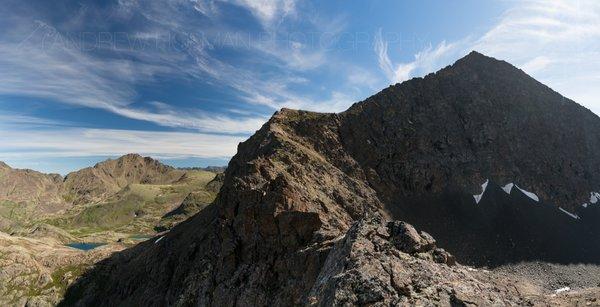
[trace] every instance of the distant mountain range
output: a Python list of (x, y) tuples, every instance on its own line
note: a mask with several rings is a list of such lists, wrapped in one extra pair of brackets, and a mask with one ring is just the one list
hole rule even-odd
[(105, 161), (84, 169), (70, 173), (64, 178), (56, 174), (45, 174), (30, 170), (13, 169), (4, 163), (0, 163), (0, 199), (16, 202), (33, 202), (50, 211), (59, 210), (76, 203), (96, 201), (115, 193), (129, 184), (136, 183), (171, 183), (182, 177), (184, 172), (162, 164), (148, 157), (143, 157), (137, 154), (128, 154), (117, 159)]
[(573, 292), (535, 287), (536, 279), (525, 280), (486, 270), (473, 269), (462, 264), (493, 267), (525, 260), (538, 260), (559, 263), (600, 262), (597, 193), (600, 189), (600, 119), (590, 111), (545, 86), (508, 63), (473, 52), (452, 65), (432, 74), (394, 85), (336, 115), (284, 109), (276, 113), (256, 134), (239, 146), (226, 171), (223, 186), (214, 202), (191, 218), (165, 233), (103, 261), (68, 290), (63, 305), (136, 305), (151, 306), (192, 305), (239, 306), (342, 305), (566, 305), (597, 302), (600, 292), (596, 284), (589, 284), (590, 289)]
[[(93, 166), (69, 174), (64, 178), (55, 174), (44, 174), (30, 170), (13, 169), (0, 162), (0, 273), (0, 305), (55, 305), (60, 301), (67, 286), (96, 262), (105, 258), (115, 251), (132, 246), (157, 234), (168, 230), (201, 210), (213, 201), (222, 183), (223, 177), (222, 173), (199, 170), (180, 170), (162, 164), (155, 160), (135, 154), (128, 154), (117, 159), (104, 161)], [(91, 252), (76, 251), (73, 246), (80, 248), (95, 248)]]
[[(38, 219), (51, 215), (60, 215), (66, 211), (73, 211), (94, 204), (99, 204), (128, 196), (132, 185), (146, 185), (150, 186), (171, 185), (183, 185), (193, 182), (196, 175), (206, 173), (210, 176), (223, 171), (219, 168), (215, 168), (211, 171), (200, 169), (177, 169), (163, 164), (149, 157), (143, 157), (137, 154), (128, 154), (116, 159), (109, 159), (93, 166), (70, 173), (64, 178), (56, 174), (45, 174), (31, 170), (23, 169), (13, 169), (4, 163), (0, 162), (0, 201), (3, 205), (0, 209), (0, 229), (6, 229), (15, 220), (27, 220)], [(218, 191), (213, 187), (211, 193)], [(181, 196), (180, 202), (187, 194)]]

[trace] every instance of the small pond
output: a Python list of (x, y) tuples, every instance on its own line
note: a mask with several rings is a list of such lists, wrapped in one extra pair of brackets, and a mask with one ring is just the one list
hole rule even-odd
[(105, 243), (91, 243), (79, 242), (75, 242), (73, 243), (69, 243), (65, 245), (67, 246), (85, 251), (90, 250), (96, 248), (100, 246), (105, 245)]

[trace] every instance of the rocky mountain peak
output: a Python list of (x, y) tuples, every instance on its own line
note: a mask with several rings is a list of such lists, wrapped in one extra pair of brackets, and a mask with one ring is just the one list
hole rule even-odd
[(98, 199), (117, 192), (129, 184), (142, 183), (149, 183), (160, 184), (173, 182), (179, 179), (183, 176), (184, 172), (165, 165), (149, 157), (143, 157), (137, 154), (128, 154), (113, 160), (111, 159), (96, 164), (94, 167), (90, 167), (68, 174), (65, 179), (64, 189), (66, 193), (77, 195), (78, 202), (92, 202)]
[[(240, 144), (226, 171), (224, 182), (214, 203), (161, 238), (149, 241), (108, 261), (76, 286), (66, 297), (87, 306), (102, 302), (111, 305), (290, 305), (335, 303), (339, 292), (349, 296), (347, 303), (409, 302), (414, 293), (406, 283), (413, 274), (409, 271), (391, 291), (388, 278), (381, 284), (375, 279), (361, 280), (362, 272), (381, 277), (380, 267), (405, 267), (401, 259), (414, 263), (412, 258), (389, 256), (401, 251), (444, 260), (441, 265), (416, 267), (415, 272), (445, 270), (455, 255), (457, 262), (492, 266), (513, 261), (540, 259), (562, 262), (586, 261), (599, 252), (600, 228), (562, 213), (560, 209), (572, 211), (590, 199), (590, 192), (600, 191), (600, 119), (591, 112), (555, 92), (509, 64), (474, 52), (450, 66), (423, 78), (416, 78), (387, 88), (337, 115), (282, 109), (252, 137)], [(443, 300), (461, 300), (450, 297), (463, 285), (448, 284), (444, 291), (432, 290), (428, 306)], [(374, 242), (386, 251), (367, 263), (359, 253)], [(354, 224), (372, 213), (413, 224), (374, 222)], [(472, 286), (497, 299), (494, 282), (471, 280)], [(334, 277), (345, 269), (336, 264), (346, 262), (355, 271), (347, 272), (347, 283)], [(442, 280), (453, 274), (460, 283), (465, 274), (450, 270), (438, 277)], [(518, 188), (508, 195), (500, 188), (512, 183)], [(160, 279), (147, 283), (146, 276), (161, 272)], [(518, 292), (506, 296), (520, 299)]]
[(24, 205), (32, 203), (39, 203), (36, 209), (37, 213), (45, 213), (58, 211), (68, 206), (64, 200), (60, 197), (59, 193), (62, 183), (62, 177), (57, 174), (45, 174), (35, 171), (27, 169), (13, 169), (4, 162), (0, 162), (0, 201), (8, 201), (14, 203), (18, 203)]
[(456, 61), (452, 66), (469, 66), (475, 69), (479, 65), (486, 66), (486, 65), (490, 68), (495, 65), (498, 66), (503, 66), (508, 65), (514, 67), (507, 62), (500, 60), (498, 60), (492, 57), (483, 54), (474, 50), (462, 58)]
[[(342, 129), (347, 141), (347, 149), (366, 167), (377, 170), (375, 163), (380, 167), (393, 160), (411, 161), (402, 167), (411, 168), (419, 164), (428, 165), (415, 176), (399, 169), (385, 175), (395, 179), (404, 176), (419, 187), (409, 187), (404, 194), (426, 193), (430, 190), (438, 191), (447, 188), (467, 188), (474, 192), (488, 178), (500, 184), (518, 182), (536, 191), (546, 201), (571, 208), (585, 202), (590, 193), (600, 188), (595, 182), (600, 182), (599, 161), (599, 151), (591, 149), (600, 146), (600, 138), (591, 131), (600, 131), (600, 120), (595, 114), (557, 93), (508, 63), (473, 52), (452, 65), (426, 77), (413, 79), (386, 89), (360, 103), (356, 104), (343, 114)], [(539, 167), (542, 165), (555, 165), (555, 167)], [(395, 181), (393, 186), (404, 186)], [(571, 180), (565, 181), (563, 176), (568, 176)], [(418, 177), (420, 182), (413, 182)]]
[(116, 159), (110, 159), (98, 163), (93, 167), (98, 168), (124, 168), (136, 166), (145, 166), (159, 168), (166, 171), (167, 170), (172, 169), (172, 167), (165, 165), (161, 163), (157, 160), (155, 160), (150, 157), (144, 157), (138, 154), (134, 153), (130, 153), (122, 156)]

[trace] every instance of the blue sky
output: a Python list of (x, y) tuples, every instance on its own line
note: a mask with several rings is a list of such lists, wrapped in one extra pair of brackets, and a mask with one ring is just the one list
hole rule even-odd
[(452, 63), (473, 49), (509, 61), (566, 96), (600, 114), (600, 4), (596, 1), (416, 1), (198, 0), (41, 1), (5, 1), (0, 18), (0, 98), (0, 159), (12, 166), (62, 174), (113, 157), (132, 152), (149, 155), (176, 166), (207, 165), (224, 165), (235, 152), (238, 144), (252, 134), (278, 109), (286, 107), (326, 112), (338, 112), (392, 84), (427, 74)]

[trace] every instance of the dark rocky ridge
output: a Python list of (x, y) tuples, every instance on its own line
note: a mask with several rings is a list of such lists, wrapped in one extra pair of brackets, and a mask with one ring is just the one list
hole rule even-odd
[(368, 180), (385, 203), (395, 203), (406, 197), (453, 190), (463, 191), (466, 186), (472, 194), (479, 193), (480, 185), (488, 178), (503, 185), (512, 181), (532, 191), (548, 202), (560, 205), (564, 208), (572, 208), (588, 201), (590, 192), (600, 189), (600, 119), (590, 111), (555, 92), (511, 65), (473, 52), (453, 65), (433, 74), (390, 87), (364, 101), (353, 106), (343, 114), (344, 119), (340, 128), (346, 149), (369, 175)]
[[(476, 53), (472, 53), (453, 65), (434, 74), (395, 85), (339, 114), (325, 114), (288, 110), (281, 110), (253, 136), (240, 145), (226, 172), (223, 187), (214, 203), (164, 236), (141, 244), (101, 263), (67, 293), (65, 304), (152, 305), (292, 305), (328, 303), (325, 297), (313, 296), (318, 278), (324, 274), (335, 246), (347, 233), (353, 222), (370, 213), (376, 212), (412, 223), (436, 237), (439, 245), (456, 254), (459, 261), (479, 263), (513, 261), (536, 255), (548, 255), (562, 261), (571, 261), (576, 253), (556, 254), (543, 243), (519, 253), (522, 244), (502, 247), (515, 253), (503, 258), (489, 236), (496, 236), (497, 226), (512, 227), (514, 214), (503, 213), (504, 208), (518, 211), (518, 202), (527, 205), (525, 196), (517, 194), (502, 198), (488, 200), (498, 189), (492, 188), (476, 209), (471, 194), (480, 193), (480, 184), (488, 178), (499, 184), (514, 182), (540, 196), (545, 204), (554, 204), (571, 209), (587, 200), (590, 192), (599, 190), (600, 120), (588, 110), (565, 98), (508, 64)], [(423, 302), (449, 304), (461, 302), (461, 298), (437, 291), (430, 294)], [(498, 291), (494, 280), (487, 279), (479, 291), (487, 296)], [(505, 304), (520, 304), (523, 293), (505, 292), (515, 300)], [(513, 242), (513, 232), (502, 232), (500, 243)], [(598, 249), (586, 250), (591, 259), (598, 259)], [(449, 285), (450, 294), (466, 284)], [(462, 252), (467, 245), (477, 246), (475, 252)], [(517, 233), (526, 243), (530, 233)], [(400, 296), (408, 296), (405, 291), (395, 291)], [(481, 224), (486, 232), (475, 232)], [(347, 296), (353, 295), (352, 291), (342, 291)], [(463, 215), (465, 207), (472, 215)], [(544, 211), (557, 208), (548, 206)]]

